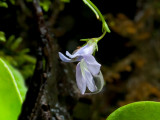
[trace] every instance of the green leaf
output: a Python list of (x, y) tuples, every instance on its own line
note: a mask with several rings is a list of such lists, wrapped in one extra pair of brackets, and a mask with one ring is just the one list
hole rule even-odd
[(0, 1), (0, 7), (8, 8), (8, 4), (5, 2)]
[(16, 36), (12, 35), (7, 39), (7, 43), (6, 41), (5, 46), (9, 49), (11, 49), (12, 44), (14, 43), (15, 37)]
[(44, 1), (40, 1), (40, 5), (46, 13), (47, 11), (48, 13), (49, 8), (51, 4), (51, 1), (49, 0), (42, 0)]
[(17, 49), (21, 42), (22, 42), (22, 39), (23, 38), (19, 37), (12, 43), (11, 48), (11, 50), (13, 50)]
[(4, 41), (6, 41), (5, 34), (4, 32), (0, 31), (0, 41), (6, 42)]
[(112, 113), (106, 120), (160, 120), (160, 102), (144, 101), (140, 101), (142, 102), (137, 102), (126, 105), (122, 107), (121, 107)]
[(15, 0), (10, 0), (11, 4), (14, 5), (15, 5)]
[(0, 120), (17, 120), (19, 114), (21, 110), (22, 103), (25, 97), (26, 92), (27, 90), (24, 84), (24, 81), (22, 75), (15, 69), (5, 61), (0, 58), (0, 115)]
[(69, 0), (61, 0), (61, 2), (69, 3), (71, 1)]

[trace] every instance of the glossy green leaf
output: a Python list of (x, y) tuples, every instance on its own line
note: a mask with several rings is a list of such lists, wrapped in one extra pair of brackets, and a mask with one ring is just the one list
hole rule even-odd
[(160, 120), (160, 102), (144, 101), (140, 102), (137, 102), (126, 105), (122, 107), (121, 107), (112, 113), (106, 120)]
[(6, 62), (4, 60), (0, 59), (0, 120), (17, 120), (19, 114), (21, 110), (22, 103), (25, 97), (26, 92), (27, 90), (24, 84), (24, 81), (22, 75), (15, 69)]

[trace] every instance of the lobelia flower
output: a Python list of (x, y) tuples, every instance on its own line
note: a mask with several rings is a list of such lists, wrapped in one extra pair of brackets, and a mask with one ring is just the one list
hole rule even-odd
[[(103, 77), (100, 71), (100, 69), (101, 65), (96, 61), (92, 54), (96, 49), (97, 42), (91, 41), (91, 40), (87, 42), (87, 44), (76, 51), (72, 54), (71, 54), (67, 51), (66, 50), (66, 55), (69, 57), (64, 56), (61, 52), (59, 52), (59, 56), (62, 61), (67, 62), (75, 62), (79, 61), (79, 62), (76, 67), (76, 79), (77, 85), (82, 94), (84, 94), (86, 90), (87, 87), (92, 93), (96, 93), (100, 92), (103, 87), (104, 83)], [(91, 93), (87, 93), (85, 94), (89, 94)]]

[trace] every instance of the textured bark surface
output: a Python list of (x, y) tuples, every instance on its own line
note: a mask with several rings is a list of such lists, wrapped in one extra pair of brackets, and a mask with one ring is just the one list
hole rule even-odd
[[(19, 117), (19, 120), (69, 120), (71, 119), (70, 115), (69, 110), (74, 104), (74, 102), (77, 98), (77, 94), (73, 91), (75, 91), (73, 79), (71, 79), (74, 74), (73, 71), (71, 64), (66, 66), (58, 62), (57, 52), (57, 46), (56, 41), (52, 38), (50, 36), (43, 17), (43, 13), (38, 0), (34, 0), (33, 3), (35, 17), (39, 33), (37, 37), (38, 48), (37, 51), (37, 61), (35, 71), (33, 77), (30, 82), (29, 84), (29, 88), (22, 109), (22, 111)], [(70, 102), (71, 103), (68, 107), (66, 103)], [(68, 70), (67, 74), (64, 72)], [(65, 76), (67, 75), (71, 76), (69, 77)], [(66, 78), (70, 78), (69, 80)]]

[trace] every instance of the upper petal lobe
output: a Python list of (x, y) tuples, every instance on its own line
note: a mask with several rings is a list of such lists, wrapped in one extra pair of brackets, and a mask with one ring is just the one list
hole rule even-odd
[(59, 53), (59, 56), (62, 61), (65, 62), (71, 62), (72, 60), (63, 55), (60, 51)]

